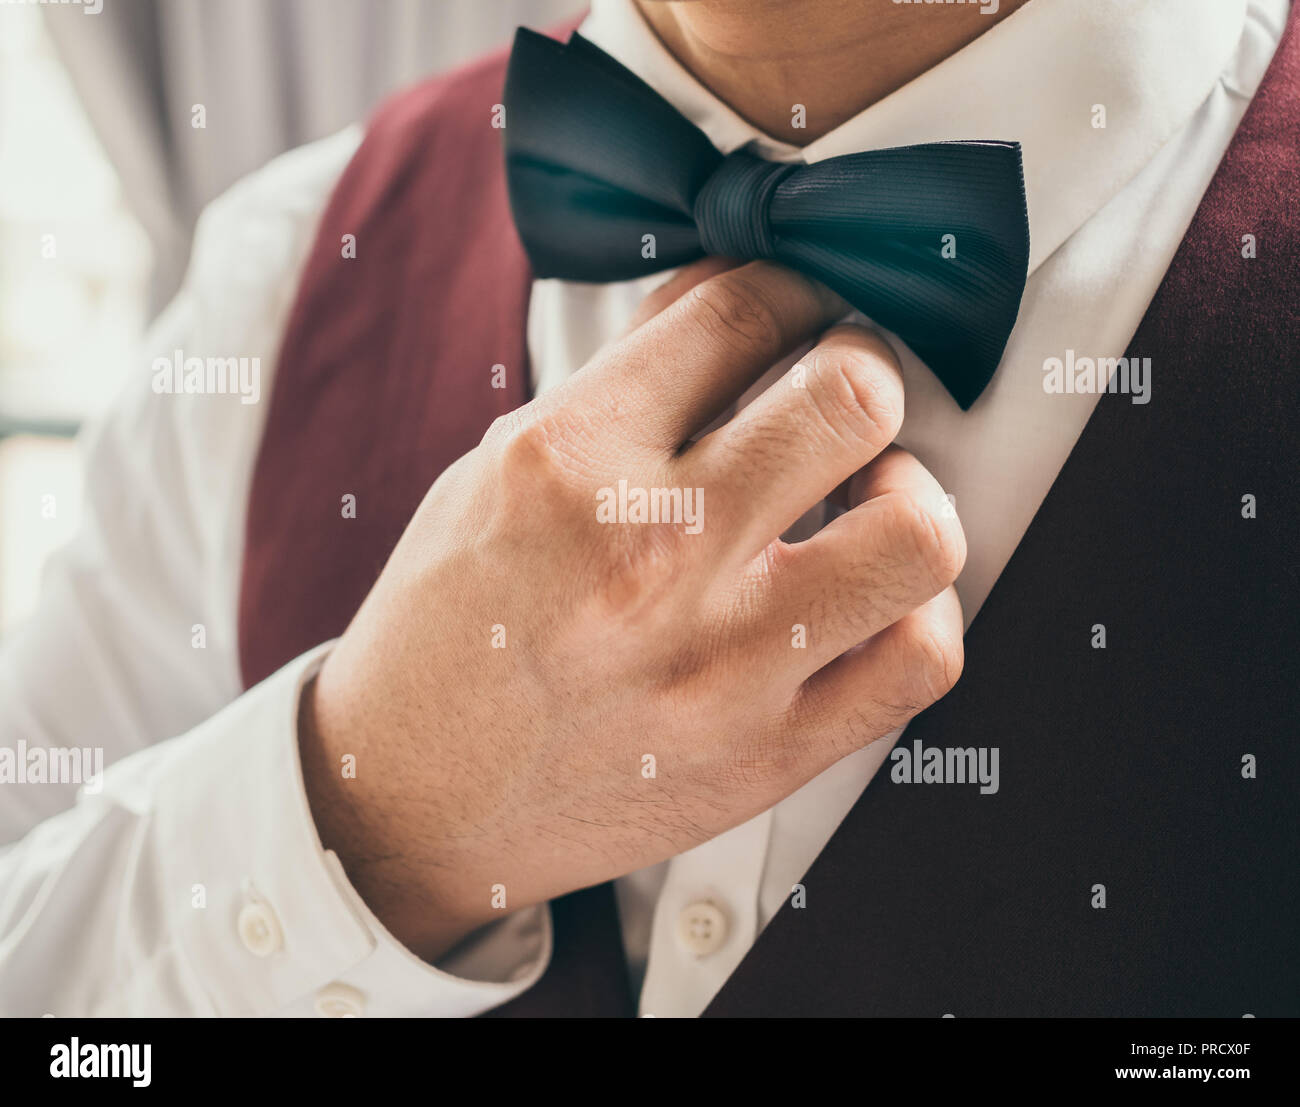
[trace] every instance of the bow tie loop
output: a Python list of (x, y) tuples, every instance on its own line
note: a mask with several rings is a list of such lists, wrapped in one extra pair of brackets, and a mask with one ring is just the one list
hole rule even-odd
[(744, 150), (738, 150), (723, 158), (716, 170), (705, 182), (695, 200), (693, 214), (704, 254), (749, 260), (773, 258), (775, 249), (768, 212), (773, 194), (781, 181), (796, 169), (796, 165), (768, 162)]

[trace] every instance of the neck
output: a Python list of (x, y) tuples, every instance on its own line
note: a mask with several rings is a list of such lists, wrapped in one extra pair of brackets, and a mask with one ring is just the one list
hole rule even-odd
[(1029, 0), (986, 0), (942, 5), (892, 0), (635, 0), (644, 17), (668, 50), (706, 87), (748, 121), (772, 137), (800, 146), (813, 141), (950, 56)]

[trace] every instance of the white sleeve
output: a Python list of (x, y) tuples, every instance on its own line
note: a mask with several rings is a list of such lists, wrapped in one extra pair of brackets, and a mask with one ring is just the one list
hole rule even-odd
[[(519, 912), (481, 931), (436, 969), (405, 950), (370, 913), (316, 833), (301, 778), (296, 731), (298, 695), (330, 647), (324, 643), (241, 696), (235, 623), (247, 492), (267, 404), (279, 339), (320, 211), (359, 137), (354, 129), (280, 158), (217, 201), (202, 218), (185, 286), (153, 327), (124, 394), (89, 446), (84, 508), (76, 539), (50, 562), (35, 615), (0, 644), (0, 844), (0, 936), (0, 1015), (472, 1015), (499, 1005), (533, 984), (550, 958), (550, 920), (544, 907)], [(177, 350), (187, 356), (258, 357), (263, 368), (259, 403), (243, 404), (238, 396), (158, 395), (150, 388), (152, 362)]]

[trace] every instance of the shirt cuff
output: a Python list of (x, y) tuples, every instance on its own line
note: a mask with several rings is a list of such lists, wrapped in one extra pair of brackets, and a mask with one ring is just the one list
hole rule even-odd
[[(550, 912), (545, 904), (522, 910), (477, 931), (437, 967), (424, 962), (399, 943), (376, 918), (352, 886), (333, 852), (322, 848), (310, 811), (302, 776), (297, 739), (298, 704), (303, 688), (315, 675), (333, 643), (326, 643), (294, 660), (189, 734), (163, 768), (149, 799), (162, 842), (171, 844), (160, 852), (166, 885), (185, 894), (168, 897), (171, 934), (220, 1015), (355, 1016), (473, 1016), (509, 1001), (537, 982), (549, 962), (552, 943)], [(196, 886), (203, 885), (204, 909), (193, 908)]]

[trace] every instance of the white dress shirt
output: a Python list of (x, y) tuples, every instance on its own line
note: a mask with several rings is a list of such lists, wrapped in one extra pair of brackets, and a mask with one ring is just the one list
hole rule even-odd
[[(85, 515), (77, 539), (51, 561), (37, 614), (0, 645), (0, 748), (99, 747), (109, 768), (97, 785), (0, 783), (0, 911), (0, 1014), (471, 1015), (502, 1003), (534, 983), (550, 957), (550, 919), (539, 907), (511, 914), (434, 968), (403, 949), (371, 914), (315, 832), (301, 780), (295, 727), (298, 691), (330, 648), (326, 642), (241, 695), (235, 631), (246, 499), (282, 331), (319, 214), (361, 136), (356, 128), (281, 157), (231, 190), (203, 215), (185, 287), (151, 330), (128, 388), (89, 446)], [(1017, 139), (1023, 146), (1032, 247), (1021, 315), (996, 376), (971, 411), (963, 413), (926, 368), (892, 335), (903, 366), (907, 410), (899, 441), (931, 470), (952, 498), (969, 540), (969, 561), (957, 585), (968, 623), (992, 589), (1088, 418), (1097, 395), (1044, 392), (1044, 359), (1122, 356), (1278, 43), (1290, 0), (1035, 0), (932, 70), (801, 150), (763, 136), (703, 88), (660, 45), (628, 0), (596, 0), (582, 32), (649, 82), (726, 152), (749, 143), (766, 158), (817, 160), (867, 149), (946, 139)], [(763, 815), (665, 863), (617, 881), (625, 944), (643, 1015), (692, 1016), (703, 1010), (783, 903), (887, 755), (895, 735), (845, 759)], [(617, 332), (661, 276), (601, 286), (535, 282), (527, 336), (538, 391), (554, 386)], [(245, 406), (236, 396), (156, 395), (150, 387), (153, 358), (189, 355), (261, 357), (263, 403)], [(714, 922), (708, 933), (681, 924), (704, 913)], [(1152, 402), (1159, 403), (1160, 365), (1153, 366)]]

